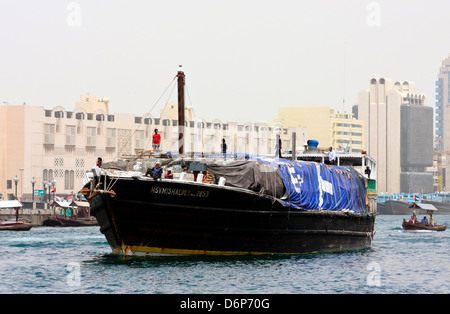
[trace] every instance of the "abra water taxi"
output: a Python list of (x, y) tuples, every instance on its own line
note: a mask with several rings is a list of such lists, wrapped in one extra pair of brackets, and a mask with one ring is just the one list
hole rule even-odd
[[(446, 225), (437, 225), (434, 221), (432, 217), (434, 212), (439, 211), (432, 204), (428, 204), (415, 203), (409, 207), (413, 209), (413, 217), (409, 220), (403, 219), (402, 229), (407, 230), (418, 230), (441, 231), (445, 231), (447, 227)], [(418, 221), (414, 211), (417, 209), (427, 210), (426, 211), (430, 218), (427, 222), (423, 223)]]

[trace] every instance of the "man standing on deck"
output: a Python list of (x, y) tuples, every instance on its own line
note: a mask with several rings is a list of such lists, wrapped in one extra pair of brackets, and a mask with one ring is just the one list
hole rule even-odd
[(160, 145), (160, 141), (161, 137), (159, 133), (158, 135), (158, 129), (155, 129), (154, 132), (152, 144), (153, 144), (153, 149), (157, 151), (159, 151)]
[(366, 174), (368, 179), (370, 179), (370, 177), (371, 171), (369, 166), (366, 166), (365, 173)]
[(329, 147), (329, 151), (328, 154), (329, 158), (329, 162), (331, 165), (335, 165), (336, 159), (336, 152), (331, 148), (333, 147)]
[(225, 138), (223, 138), (222, 141), (221, 148), (224, 159), (226, 160), (226, 157), (227, 145), (225, 141)]
[(281, 149), (282, 151), (282, 141), (279, 134), (277, 134), (276, 151), (276, 156), (278, 153), (278, 158), (282, 158)]

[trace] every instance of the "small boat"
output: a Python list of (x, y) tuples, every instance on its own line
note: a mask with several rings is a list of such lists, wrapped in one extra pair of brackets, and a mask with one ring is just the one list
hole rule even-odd
[(441, 231), (445, 231), (447, 227), (446, 225), (438, 225), (433, 222), (432, 214), (439, 210), (431, 204), (414, 203), (409, 207), (413, 209), (413, 217), (415, 217), (415, 209), (421, 210), (425, 210), (430, 217), (429, 223), (425, 223), (419, 222), (415, 219), (417, 221), (403, 219), (402, 229), (410, 231), (411, 230), (418, 230)]
[(415, 223), (410, 222), (404, 219), (403, 222), (402, 226), (404, 230), (409, 230), (407, 231), (416, 230), (421, 230), (440, 231), (445, 231), (447, 227), (446, 225), (437, 225), (427, 224), (423, 224), (419, 222)]
[(59, 227), (73, 227), (90, 226), (94, 226), (98, 225), (96, 218), (90, 215), (89, 204), (88, 202), (74, 201), (70, 202), (55, 201), (51, 204), (55, 208), (55, 212), (57, 207), (61, 209), (61, 214), (56, 214), (56, 211), (53, 216), (47, 218), (43, 223), (44, 226)]
[(32, 224), (29, 222), (25, 220), (19, 219), (21, 220), (19, 220), (13, 219), (9, 220), (0, 221), (0, 231), (28, 231), (32, 228)]
[(0, 209), (4, 209), (15, 210), (16, 219), (0, 220), (0, 231), (27, 231), (31, 229), (33, 225), (29, 221), (19, 218), (19, 211), (22, 207), (22, 204), (17, 200), (4, 200), (0, 202)]

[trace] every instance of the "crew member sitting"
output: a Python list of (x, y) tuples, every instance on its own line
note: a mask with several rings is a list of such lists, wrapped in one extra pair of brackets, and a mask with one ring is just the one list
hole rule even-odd
[(415, 214), (415, 212), (413, 212), (413, 214), (410, 220), (408, 221), (411, 223), (417, 223), (417, 218)]
[(422, 224), (428, 224), (428, 221), (425, 215), (424, 217), (421, 221)]
[(154, 180), (161, 179), (162, 174), (162, 170), (164, 170), (160, 167), (160, 163), (158, 162), (156, 162), (155, 167), (151, 168), (147, 168), (147, 170), (145, 174), (145, 176), (151, 176)]
[(171, 169), (169, 168), (165, 174), (165, 179), (173, 179), (173, 174)]
[(436, 223), (432, 217), (431, 215), (430, 218), (430, 225), (435, 226), (436, 226)]

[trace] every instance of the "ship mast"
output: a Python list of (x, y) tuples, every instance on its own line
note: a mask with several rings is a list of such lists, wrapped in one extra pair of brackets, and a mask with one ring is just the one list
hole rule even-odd
[(180, 64), (180, 68), (177, 74), (178, 82), (178, 135), (179, 133), (178, 139), (179, 153), (180, 155), (184, 154), (184, 138), (185, 116), (185, 112), (184, 95), (185, 75), (183, 71), (181, 71), (181, 66)]

